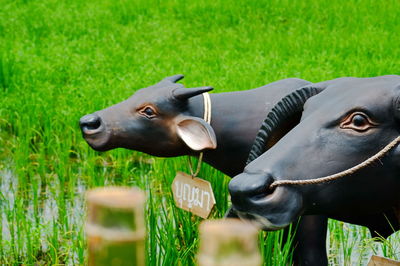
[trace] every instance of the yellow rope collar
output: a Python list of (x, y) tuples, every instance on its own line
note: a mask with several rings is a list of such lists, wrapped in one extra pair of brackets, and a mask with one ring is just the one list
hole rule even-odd
[[(201, 95), (203, 95), (204, 105), (204, 114), (203, 118), (209, 125), (211, 122), (211, 101), (209, 93), (206, 92)], [(197, 176), (200, 170), (203, 157), (203, 153), (202, 151), (199, 155), (196, 171), (193, 171), (193, 168), (190, 156), (188, 156), (188, 163), (192, 178), (193, 177)]]

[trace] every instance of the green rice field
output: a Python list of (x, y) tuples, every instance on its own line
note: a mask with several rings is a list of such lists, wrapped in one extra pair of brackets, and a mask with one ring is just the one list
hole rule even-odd
[[(195, 265), (198, 246), (198, 226), (202, 219), (176, 208), (172, 199), (171, 184), (176, 171), (187, 171), (187, 158), (156, 158), (137, 152), (120, 149), (101, 153), (92, 150), (82, 138), (78, 123), (80, 117), (126, 99), (138, 89), (152, 85), (167, 76), (180, 73), (185, 74), (184, 84), (188, 87), (211, 85), (218, 92), (251, 89), (283, 78), (296, 77), (315, 82), (346, 76), (365, 77), (400, 73), (400, 2), (396, 0), (379, 1), (373, 0), (326, 1), (296, 0), (245, 1), (219, 0), (207, 1), (161, 0), (95, 0), (89, 1), (67, 0), (0, 0), (0, 265), (81, 265), (87, 263), (86, 241), (84, 231), (85, 209), (84, 193), (92, 187), (116, 185), (137, 186), (147, 192), (146, 218), (147, 224), (146, 256), (148, 265)], [(400, 261), (400, 233), (396, 233), (382, 243), (373, 241), (366, 228), (330, 220), (327, 245), (330, 265), (366, 265), (371, 255), (377, 254)], [(266, 265), (291, 265), (290, 239), (282, 245), (283, 233), (279, 232), (260, 233), (260, 248)], [(204, 164), (199, 175), (212, 182), (217, 204), (211, 218), (221, 218), (229, 205), (227, 186), (230, 178)]]

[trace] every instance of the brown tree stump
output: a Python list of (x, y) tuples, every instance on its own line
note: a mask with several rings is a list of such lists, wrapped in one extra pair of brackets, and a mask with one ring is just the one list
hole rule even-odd
[(251, 224), (235, 219), (225, 219), (221, 220), (210, 220), (202, 222), (199, 229), (200, 233), (200, 244), (198, 258), (199, 266), (239, 266), (243, 265), (250, 266), (259, 266), (262, 262), (258, 245), (258, 230)]
[(145, 194), (137, 188), (108, 187), (106, 188), (97, 188), (87, 192), (87, 199), (88, 213), (86, 227), (86, 232), (88, 240), (89, 257), (88, 259), (89, 265), (94, 265), (98, 266), (107, 265), (132, 265), (145, 266), (145, 229), (144, 212)]
[(400, 266), (400, 262), (398, 261), (393, 260), (386, 258), (374, 255), (373, 254), (367, 266)]

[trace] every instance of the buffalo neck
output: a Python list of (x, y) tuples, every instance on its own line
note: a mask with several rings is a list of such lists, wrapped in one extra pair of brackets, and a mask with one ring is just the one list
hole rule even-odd
[[(204, 151), (204, 161), (229, 176), (233, 176), (242, 172), (250, 150), (256, 135), (265, 116), (268, 103), (260, 97), (261, 95), (254, 89), (249, 91), (233, 92), (226, 93), (210, 94), (212, 110), (211, 113), (211, 125), (217, 137), (217, 148), (213, 150)], [(203, 118), (204, 112), (203, 96), (195, 96), (189, 102), (190, 115)], [(189, 155), (195, 155), (194, 153)]]

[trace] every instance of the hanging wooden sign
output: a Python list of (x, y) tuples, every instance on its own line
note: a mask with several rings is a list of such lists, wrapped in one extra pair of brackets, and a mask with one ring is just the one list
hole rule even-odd
[(190, 212), (205, 219), (209, 216), (216, 202), (214, 196), (211, 185), (209, 182), (200, 178), (194, 177), (191, 176), (182, 172), (178, 172), (172, 184), (173, 195), (176, 206), (180, 208)]

